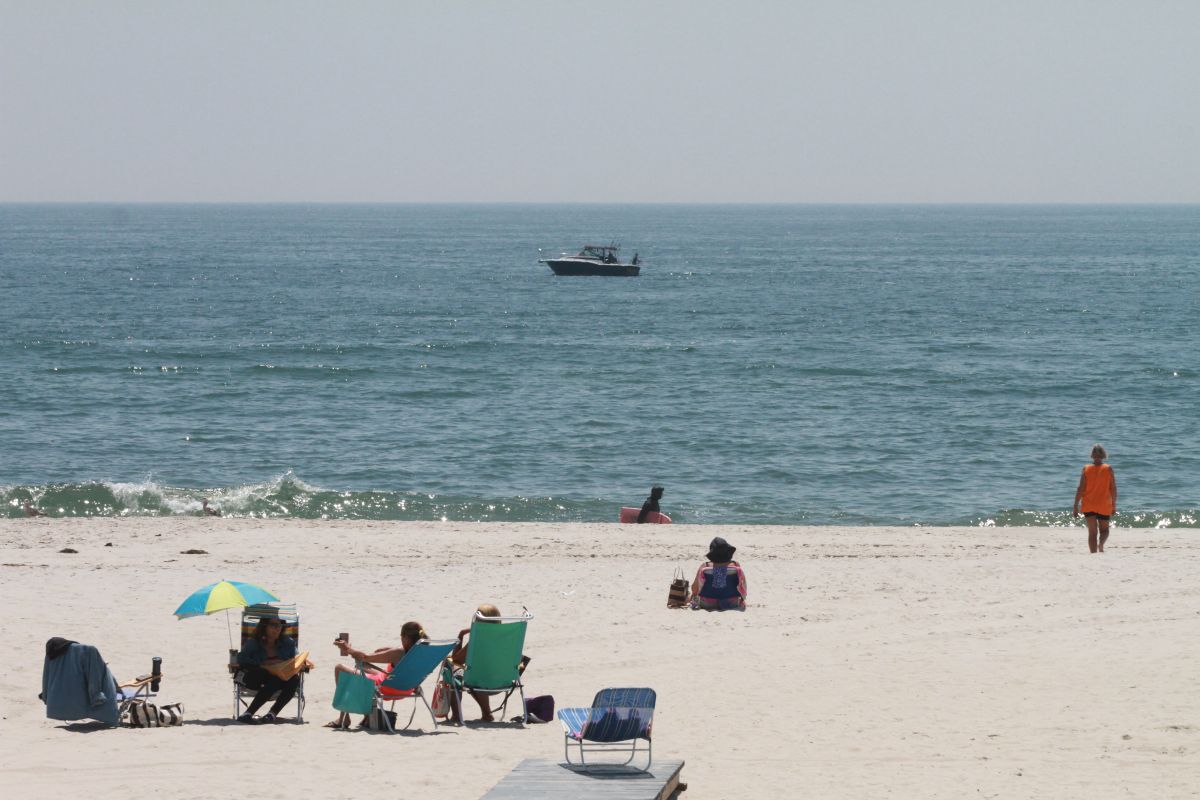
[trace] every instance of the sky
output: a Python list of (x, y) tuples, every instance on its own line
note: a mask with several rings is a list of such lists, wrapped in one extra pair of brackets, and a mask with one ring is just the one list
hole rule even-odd
[(675, 0), (340, 2), (0, 0), (0, 202), (455, 202), (756, 203), (1200, 203), (1200, 1), (946, 0), (786, 2)]

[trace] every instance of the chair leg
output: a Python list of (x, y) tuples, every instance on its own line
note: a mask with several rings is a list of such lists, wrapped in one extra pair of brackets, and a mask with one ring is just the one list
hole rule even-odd
[(458, 725), (465, 725), (465, 711), (462, 699), (462, 692), (458, 686), (452, 682), (452, 685), (456, 700), (458, 712)]
[[(417, 696), (419, 696), (426, 706), (430, 714), (435, 733), (438, 729), (438, 722), (436, 717), (428, 700), (425, 696), (423, 691), (418, 687), (416, 691)], [(414, 714), (415, 712), (415, 701), (414, 703)]]
[[(417, 705), (416, 698), (415, 696), (411, 698), (412, 700), (410, 718), (403, 730), (408, 730), (412, 726), (418, 706)], [(393, 709), (395, 704), (393, 701)]]
[[(390, 734), (395, 734), (397, 731), (391, 721), (391, 716), (386, 712), (391, 709), (384, 710), (383, 702), (378, 702), (376, 708), (370, 713), (374, 713), (377, 709), (381, 714), (383, 718), (383, 724), (386, 731)], [(390, 705), (394, 710), (395, 701), (393, 700)]]
[(523, 685), (518, 684), (518, 688), (522, 707), (522, 725), (528, 724), (528, 713), (523, 691)]
[(524, 704), (523, 685), (517, 684), (505, 692), (503, 697), (502, 704), (500, 711), (500, 719), (503, 721), (509, 699), (514, 691), (520, 691), (520, 695), (523, 709), (522, 718), (523, 724), (528, 722), (527, 713), (524, 708)]
[(299, 685), (295, 699), (297, 704), (296, 713), (296, 720), (298, 724), (303, 724), (303, 712), (305, 704), (305, 698), (304, 689), (305, 677), (303, 672), (301, 672)]

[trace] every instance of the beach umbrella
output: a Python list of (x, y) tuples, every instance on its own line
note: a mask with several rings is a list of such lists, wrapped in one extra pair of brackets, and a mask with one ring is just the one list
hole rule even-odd
[[(235, 608), (280, 600), (274, 594), (260, 587), (246, 582), (223, 580), (197, 590), (182, 602), (174, 613), (179, 619), (208, 615), (222, 610), (226, 611), (227, 633), (229, 629), (228, 609)], [(232, 649), (232, 637), (229, 633), (230, 646)]]

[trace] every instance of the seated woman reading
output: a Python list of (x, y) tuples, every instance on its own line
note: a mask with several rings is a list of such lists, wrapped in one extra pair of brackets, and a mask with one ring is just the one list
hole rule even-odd
[(706, 562), (699, 568), (692, 586), (692, 608), (713, 611), (744, 610), (747, 593), (747, 582), (745, 574), (741, 567), (733, 558), (736, 548), (729, 544), (722, 537), (716, 537), (711, 542)]
[[(335, 666), (334, 673), (335, 689), (340, 673), (358, 673), (378, 684), (386, 680), (392, 668), (418, 641), (429, 638), (419, 622), (409, 621), (402, 626), (400, 647), (380, 648), (368, 654), (350, 647), (348, 642), (338, 639), (333, 643), (339, 648), (341, 655), (351, 657), (361, 665), (361, 669), (339, 664)], [(326, 724), (325, 727), (344, 729), (349, 727), (350, 717), (349, 713), (341, 713), (337, 719)]]
[[(274, 723), (283, 708), (296, 695), (301, 679), (298, 673), (285, 681), (267, 670), (264, 666), (293, 659), (298, 654), (295, 640), (282, 635), (283, 619), (266, 617), (259, 620), (251, 638), (246, 641), (237, 657), (238, 666), (243, 670), (243, 685), (258, 691), (246, 710), (237, 720), (243, 723), (265, 722)], [(268, 713), (258, 720), (253, 716), (278, 691), (278, 696)]]

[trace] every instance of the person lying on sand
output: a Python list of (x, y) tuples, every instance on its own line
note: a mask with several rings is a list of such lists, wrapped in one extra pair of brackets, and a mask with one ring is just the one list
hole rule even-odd
[[(419, 621), (408, 621), (401, 627), (401, 647), (380, 648), (368, 654), (350, 647), (349, 642), (339, 639), (333, 641), (343, 656), (352, 657), (362, 668), (355, 668), (340, 664), (336, 665), (334, 672), (335, 690), (340, 673), (354, 673), (364, 676), (378, 685), (386, 679), (392, 668), (418, 641), (429, 638)], [(336, 720), (326, 723), (325, 727), (340, 729), (349, 729), (350, 715), (342, 712)]]

